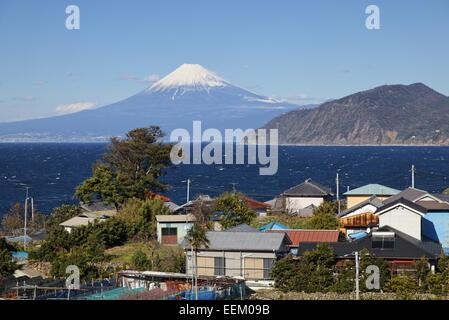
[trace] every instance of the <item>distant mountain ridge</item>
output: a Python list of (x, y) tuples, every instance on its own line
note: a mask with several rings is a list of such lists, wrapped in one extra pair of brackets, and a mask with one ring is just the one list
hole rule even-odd
[(159, 125), (168, 135), (172, 129), (181, 128), (191, 131), (193, 120), (201, 120), (204, 128), (215, 128), (222, 131), (227, 128), (234, 129), (258, 128), (276, 116), (288, 111), (300, 108), (298, 105), (259, 95), (233, 85), (198, 64), (184, 64), (148, 88), (137, 94), (116, 103), (92, 110), (87, 110), (67, 115), (9, 123), (0, 123), (0, 141), (103, 141), (112, 136), (119, 136), (136, 127), (146, 127), (150, 125)]
[(280, 144), (372, 145), (449, 145), (449, 98), (421, 83), (417, 83), (409, 85), (386, 85), (360, 92), (335, 100), (324, 103), (317, 108), (304, 110), (295, 110), (279, 116), (267, 123), (263, 128), (278, 128)]

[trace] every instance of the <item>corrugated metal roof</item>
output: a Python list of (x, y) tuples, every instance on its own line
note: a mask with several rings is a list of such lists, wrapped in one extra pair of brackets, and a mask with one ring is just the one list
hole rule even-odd
[[(290, 239), (283, 233), (244, 232), (209, 231), (211, 232), (207, 232), (207, 238), (209, 241), (208, 250), (233, 251), (268, 251), (270, 252), (282, 250), (284, 244), (290, 244)], [(186, 240), (185, 239), (183, 242), (183, 248), (190, 248)]]
[(323, 242), (330, 243), (337, 242), (339, 237), (339, 230), (287, 230), (283, 231), (279, 230), (270, 230), (269, 233), (286, 233), (290, 239), (292, 243), (292, 245), (296, 246), (300, 243), (311, 242)]
[(240, 225), (230, 228), (226, 230), (223, 231), (227, 232), (260, 232), (259, 230), (250, 226), (246, 224), (240, 224)]
[(378, 195), (391, 196), (400, 193), (400, 190), (394, 189), (383, 185), (377, 184), (369, 184), (349, 191), (344, 193), (345, 196), (350, 195)]
[(86, 226), (90, 223), (94, 223), (96, 220), (100, 220), (96, 218), (87, 217), (77, 216), (61, 223), (60, 226), (67, 227), (71, 227)]
[(156, 218), (157, 222), (166, 223), (174, 222), (178, 222), (182, 223), (183, 222), (192, 222), (196, 220), (194, 215), (190, 214), (186, 215), (157, 215)]

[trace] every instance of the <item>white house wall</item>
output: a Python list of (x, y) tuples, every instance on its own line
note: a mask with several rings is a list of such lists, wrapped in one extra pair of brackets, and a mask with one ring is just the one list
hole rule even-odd
[(367, 204), (362, 207), (343, 217), (346, 217), (344, 218), (354, 216), (364, 213), (372, 213), (376, 212), (377, 208), (373, 205), (371, 204)]
[(421, 241), (421, 216), (415, 212), (405, 207), (401, 206), (398, 206), (378, 216), (379, 218), (379, 227), (389, 226), (417, 239)]
[(321, 197), (286, 197), (285, 199), (286, 203), (286, 207), (287, 211), (291, 212), (295, 212), (301, 209), (303, 209), (311, 205), (313, 205), (317, 207), (323, 202), (323, 198)]

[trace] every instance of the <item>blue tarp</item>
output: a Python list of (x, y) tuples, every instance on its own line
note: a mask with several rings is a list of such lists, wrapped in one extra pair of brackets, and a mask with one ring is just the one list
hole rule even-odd
[(360, 232), (357, 232), (349, 234), (348, 237), (353, 240), (361, 239), (369, 235), (368, 234), (368, 233), (364, 231)]
[(12, 255), (13, 258), (19, 260), (24, 260), (28, 259), (28, 253), (23, 251), (19, 251), (17, 252), (13, 252)]
[[(16, 237), (7, 237), (6, 240), (10, 242), (24, 242), (24, 236), (20, 236)], [(26, 236), (25, 241), (26, 239), (26, 243), (33, 241), (32, 237)]]

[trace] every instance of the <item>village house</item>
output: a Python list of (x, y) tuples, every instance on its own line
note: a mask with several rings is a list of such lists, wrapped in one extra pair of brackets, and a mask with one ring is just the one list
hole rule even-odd
[(86, 226), (93, 223), (98, 222), (103, 222), (109, 219), (117, 214), (117, 211), (114, 206), (110, 205), (106, 205), (100, 202), (89, 204), (80, 204), (81, 210), (82, 208), (82, 213), (77, 216), (60, 223), (60, 226), (64, 227), (65, 230), (70, 233), (76, 228), (82, 226)]
[(414, 199), (414, 202), (405, 198), (400, 198), (386, 204), (375, 213), (379, 216), (379, 226), (389, 225), (401, 231), (418, 239), (427, 238), (438, 241), (442, 244), (445, 251), (449, 251), (449, 245), (447, 237), (449, 230), (449, 203), (441, 200), (423, 191), (419, 191), (412, 189), (405, 189), (404, 194), (410, 199)]
[[(365, 237), (348, 242), (339, 242), (329, 243), (335, 254), (338, 261), (337, 264), (342, 264), (346, 261), (355, 259), (354, 251), (361, 252), (364, 248), (374, 257), (387, 260), (393, 273), (399, 273), (415, 271), (415, 263), (422, 258), (428, 259), (432, 270), (434, 270), (442, 250), (441, 244), (437, 242), (425, 239), (419, 240), (405, 233), (388, 226), (385, 226), (368, 232)], [(319, 243), (307, 242), (299, 243), (297, 257), (303, 256), (305, 252), (314, 250)]]
[(248, 207), (256, 212), (257, 216), (265, 216), (270, 212), (271, 206), (271, 205), (254, 199), (242, 194), (239, 194), (239, 196), (240, 200), (244, 202)]
[[(208, 246), (199, 249), (197, 253), (197, 259), (196, 263), (198, 276), (218, 276), (241, 277), (248, 280), (271, 280), (270, 271), (275, 261), (279, 258), (285, 256), (288, 252), (291, 241), (285, 233), (276, 233), (260, 232), (250, 227), (246, 226), (222, 231), (213, 231), (207, 232)], [(192, 265), (192, 253), (190, 245), (184, 240), (183, 246), (186, 252), (186, 269), (188, 274), (192, 274), (193, 270)]]
[(189, 214), (185, 215), (156, 215), (157, 227), (157, 238), (158, 242), (164, 245), (172, 245), (181, 244), (188, 232), (192, 227), (196, 219), (193, 215)]
[(341, 227), (341, 231), (348, 236), (352, 234), (367, 230), (369, 227), (377, 226), (379, 222), (379, 218), (374, 214), (378, 209), (384, 205), (381, 199), (380, 199), (375, 196), (371, 196), (371, 197), (343, 211), (338, 215), (340, 219)]
[(325, 201), (331, 201), (334, 195), (332, 191), (328, 188), (316, 182), (311, 179), (307, 179), (306, 181), (283, 192), (277, 201), (276, 208), (282, 207), (281, 211), (282, 210), (288, 213), (295, 214), (299, 214), (302, 209), (309, 208), (314, 208), (319, 206)]
[(285, 233), (289, 238), (291, 242), (290, 246), (290, 253), (296, 255), (298, 251), (298, 246), (302, 243), (334, 243), (339, 241), (339, 230), (323, 230), (291, 229), (287, 230), (270, 230), (267, 232), (274, 233)]
[(389, 226), (410, 236), (418, 240), (422, 240), (422, 219), (426, 213), (426, 209), (419, 205), (403, 198), (400, 198), (387, 204), (380, 208), (376, 214), (379, 218), (379, 227)]
[(388, 204), (397, 200), (401, 198), (413, 202), (423, 201), (444, 202), (444, 201), (437, 197), (438, 196), (433, 195), (426, 191), (419, 189), (410, 187), (384, 200), (384, 204)]
[(378, 184), (369, 184), (364, 186), (348, 191), (343, 194), (346, 198), (347, 208), (351, 208), (365, 201), (374, 196), (378, 199), (382, 201), (396, 194), (400, 193), (400, 191), (389, 187)]

